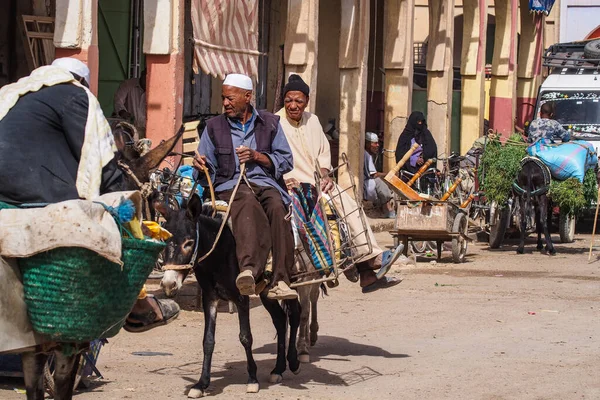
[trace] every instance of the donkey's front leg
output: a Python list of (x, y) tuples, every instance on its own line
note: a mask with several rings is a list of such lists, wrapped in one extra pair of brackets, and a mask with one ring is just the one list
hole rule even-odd
[(288, 309), (290, 331), (287, 358), (290, 369), (294, 374), (298, 374), (300, 371), (300, 363), (298, 359), (298, 354), (296, 344), (296, 340), (300, 323), (301, 306), (299, 300), (286, 300), (286, 304)]
[(266, 292), (261, 293), (260, 297), (264, 307), (269, 313), (271, 317), (277, 333), (277, 360), (275, 368), (271, 371), (270, 382), (273, 383), (280, 383), (282, 380), (282, 375), (286, 368), (286, 356), (285, 352), (286, 342), (286, 333), (287, 317), (277, 300), (273, 300), (267, 299)]
[(43, 374), (44, 368), (49, 355), (41, 353), (37, 354), (33, 352), (21, 353), (22, 365), (23, 369), (27, 400), (44, 400), (44, 393)]
[(539, 197), (539, 205), (540, 221), (542, 225), (545, 238), (546, 242), (546, 249), (551, 256), (556, 254), (549, 232), (548, 225), (548, 220), (545, 216), (547, 215), (548, 209), (548, 205), (549, 201), (546, 194), (544, 194)]
[(542, 233), (543, 235), (543, 225), (541, 221), (541, 209), (539, 205), (535, 211), (535, 219), (537, 238), (537, 247), (536, 245), (537, 250), (541, 251), (543, 248)]
[(249, 376), (247, 386), (247, 393), (258, 393), (260, 388), (256, 373), (257, 373), (257, 367), (253, 357), (252, 350), (253, 339), (251, 331), (249, 309), (250, 311), (249, 296), (241, 296), (241, 302), (237, 304), (239, 322), (240, 330), (239, 339), (245, 350), (247, 359), (247, 368)]
[(74, 389), (74, 385), (81, 355), (80, 353), (67, 356), (63, 354), (59, 349), (54, 352), (55, 356), (55, 368), (54, 375), (55, 393), (54, 400), (71, 400)]
[(203, 348), (204, 356), (203, 361), (202, 372), (199, 382), (192, 387), (188, 393), (188, 398), (199, 398), (203, 396), (210, 383), (210, 376), (212, 356), (214, 350), (215, 340), (215, 333), (217, 313), (218, 299), (214, 291), (202, 289), (202, 294), (203, 308), (205, 320), (205, 326), (203, 342)]

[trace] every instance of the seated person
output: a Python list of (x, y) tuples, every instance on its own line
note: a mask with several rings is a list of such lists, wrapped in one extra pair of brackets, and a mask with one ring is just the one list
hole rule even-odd
[(422, 146), (413, 152), (408, 162), (403, 167), (403, 169), (413, 174), (418, 171), (425, 161), (432, 159), (437, 157), (437, 145), (431, 133), (427, 127), (426, 121), (423, 113), (416, 111), (411, 113), (404, 129), (399, 138), (397, 145), (395, 155), (397, 163), (416, 142)]
[[(6, 93), (15, 92), (27, 83), (28, 93), (20, 92), (15, 104), (5, 109), (6, 113), (0, 116), (0, 166), (5, 177), (0, 188), (0, 201), (16, 205), (26, 203), (54, 203), (81, 198), (91, 199), (97, 195), (126, 189), (125, 176), (119, 168), (110, 144), (104, 146), (103, 163), (97, 182), (100, 186), (93, 188), (90, 170), (86, 168), (84, 145), (99, 148), (97, 141), (104, 140), (114, 143), (111, 131), (106, 135), (86, 129), (89, 111), (94, 112), (94, 102), (98, 107), (97, 100), (89, 91), (90, 72), (86, 64), (74, 58), (58, 58), (51, 64), (54, 68), (51, 83), (40, 81), (45, 76), (33, 74), (12, 85), (3, 86)], [(147, 294), (143, 289), (123, 329), (133, 332), (140, 332), (165, 324), (178, 316), (179, 307), (173, 300), (159, 299)]]
[(127, 121), (132, 121), (135, 127), (139, 129), (143, 132), (146, 128), (146, 112), (147, 108), (146, 93), (146, 86), (147, 72), (145, 68), (139, 77), (126, 80), (121, 83), (114, 95), (114, 113)]
[[(295, 181), (316, 186), (314, 175), (317, 161), (321, 168), (321, 190), (326, 193), (335, 193), (333, 202), (337, 210), (355, 210), (359, 207), (354, 199), (334, 183), (328, 176), (331, 169), (331, 155), (329, 145), (317, 116), (305, 110), (309, 100), (309, 86), (297, 75), (291, 75), (288, 82), (284, 88), (284, 108), (277, 112), (281, 119), (281, 123), (294, 157), (294, 169), (285, 175), (286, 181)], [(400, 283), (401, 279), (384, 276), (389, 270), (394, 261), (400, 256), (403, 246), (398, 246), (393, 252), (381, 250), (368, 224), (365, 232), (360, 215), (356, 212), (350, 212), (344, 217), (355, 243), (358, 243), (355, 250), (357, 257), (361, 257), (361, 261), (356, 266), (359, 273), (360, 284), (363, 293), (372, 292), (379, 289), (391, 287)], [(367, 234), (372, 246), (370, 251), (367, 243)], [(360, 207), (360, 213), (365, 214)]]
[(221, 200), (229, 202), (234, 188), (240, 177), (242, 163), (246, 165), (246, 173), (230, 206), (232, 229), (236, 244), (236, 254), (241, 272), (235, 281), (241, 295), (255, 294), (255, 281), (264, 274), (268, 256), (271, 249), (273, 267), (271, 285), (266, 298), (281, 300), (297, 299), (297, 293), (289, 287), (289, 279), (294, 263), (294, 241), (291, 224), (287, 217), (290, 200), (282, 175), (293, 169), (293, 156), (279, 121), (279, 117), (267, 112), (256, 110), (251, 104), (253, 89), (251, 77), (239, 74), (229, 74), (222, 84), (222, 98), (224, 113), (207, 121), (193, 164), (198, 171), (208, 166), (217, 196)]
[(392, 193), (387, 184), (381, 179), (385, 177), (385, 174), (377, 171), (373, 159), (378, 153), (379, 147), (379, 139), (376, 133), (370, 132), (366, 132), (365, 139), (364, 168), (363, 199), (373, 203), (375, 207), (379, 208), (383, 211), (385, 218), (395, 218), (396, 216)]

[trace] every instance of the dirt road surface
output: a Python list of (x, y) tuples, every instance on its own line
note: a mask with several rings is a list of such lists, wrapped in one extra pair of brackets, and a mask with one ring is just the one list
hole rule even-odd
[[(243, 349), (238, 340), (237, 316), (228, 314), (226, 304), (222, 305), (218, 320), (210, 396), (223, 399), (600, 399), (600, 261), (587, 263), (588, 235), (578, 235), (574, 244), (556, 246), (559, 255), (552, 257), (536, 252), (534, 243), (530, 239), (525, 255), (515, 255), (515, 244), (511, 243), (498, 251), (490, 251), (485, 244), (470, 244), (466, 264), (452, 265), (449, 251), (435, 266), (428, 258), (420, 258), (416, 266), (403, 264), (391, 273), (405, 278), (400, 286), (363, 295), (358, 286), (345, 280), (319, 302), (319, 339), (311, 354), (311, 364), (303, 364), (299, 376), (287, 371), (281, 384), (271, 385), (267, 380), (275, 361), (275, 331), (265, 310), (254, 300), (251, 315), (261, 392), (253, 395), (245, 393), (246, 369)], [(98, 366), (105, 378), (76, 393), (76, 400), (141, 399), (184, 399), (188, 389), (200, 376), (202, 352), (203, 314), (193, 309), (195, 288), (190, 281), (179, 299), (186, 310), (170, 325), (140, 334), (121, 333), (102, 349)], [(0, 378), (0, 400), (26, 399), (13, 388), (24, 388), (21, 380)], [(378, 233), (378, 238), (384, 245), (392, 245), (388, 233)]]

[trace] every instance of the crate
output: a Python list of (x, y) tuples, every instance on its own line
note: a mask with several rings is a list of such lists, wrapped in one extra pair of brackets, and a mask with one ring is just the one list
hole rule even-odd
[(455, 204), (447, 202), (420, 202), (418, 203), (404, 202), (397, 205), (397, 215), (395, 228), (399, 234), (407, 234), (412, 235), (418, 233), (426, 233), (430, 235), (442, 235), (452, 233), (454, 221), (459, 209)]

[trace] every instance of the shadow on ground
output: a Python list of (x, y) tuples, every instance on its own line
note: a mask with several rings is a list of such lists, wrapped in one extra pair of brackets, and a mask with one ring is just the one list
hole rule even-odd
[[(354, 343), (344, 338), (329, 336), (320, 336), (317, 345), (311, 348), (311, 363), (301, 364), (301, 370), (298, 375), (294, 375), (288, 370), (284, 373), (283, 381), (280, 385), (294, 389), (308, 390), (309, 386), (324, 385), (351, 386), (383, 375), (377, 371), (364, 365), (356, 368), (357, 362), (350, 363), (349, 356), (358, 356), (392, 358), (406, 358), (411, 356), (404, 354), (394, 354), (376, 346)], [(228, 362), (222, 365), (213, 364), (211, 372), (211, 383), (208, 393), (213, 396), (222, 393), (227, 386), (234, 385), (245, 385), (248, 378), (246, 360), (240, 360)], [(269, 354), (273, 356), (265, 360), (257, 360), (258, 377), (262, 390), (267, 390), (274, 385), (279, 385), (269, 383), (270, 371), (274, 368), (276, 360), (276, 342), (253, 350), (254, 354)], [(157, 369), (149, 372), (160, 375), (179, 375), (190, 384), (186, 386), (185, 393), (196, 383), (200, 376), (202, 361), (198, 361), (174, 367)], [(322, 360), (348, 362), (347, 366), (352, 366), (351, 370), (334, 371), (322, 368), (317, 364)], [(245, 392), (245, 386), (240, 386), (240, 395)]]

